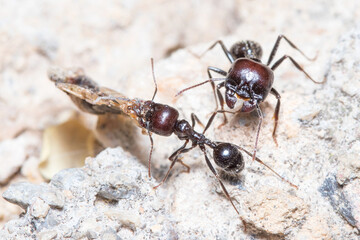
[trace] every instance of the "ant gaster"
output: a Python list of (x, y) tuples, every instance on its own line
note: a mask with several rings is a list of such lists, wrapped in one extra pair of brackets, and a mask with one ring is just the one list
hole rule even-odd
[[(67, 93), (76, 105), (82, 110), (94, 114), (112, 113), (117, 114), (123, 113), (135, 120), (138, 126), (146, 130), (150, 138), (151, 146), (148, 169), (149, 178), (151, 175), (151, 157), (153, 146), (153, 141), (151, 135), (153, 133), (163, 136), (169, 136), (173, 133), (181, 140), (185, 141), (183, 145), (173, 153), (169, 158), (171, 164), (166, 174), (162, 180), (154, 189), (155, 189), (164, 183), (176, 162), (179, 162), (187, 168), (187, 173), (191, 168), (179, 159), (179, 155), (187, 152), (198, 146), (204, 155), (206, 163), (218, 181), (225, 195), (245, 225), (245, 221), (242, 219), (229, 194), (221, 180), (217, 172), (211, 163), (207, 155), (206, 146), (210, 147), (213, 151), (214, 162), (225, 171), (233, 173), (239, 173), (244, 167), (244, 161), (241, 150), (250, 156), (253, 154), (240, 147), (230, 143), (220, 142), (214, 142), (194, 130), (195, 122), (200, 122), (195, 114), (191, 114), (192, 124), (183, 119), (179, 120), (179, 112), (171, 106), (153, 102), (153, 100), (157, 92), (157, 87), (154, 72), (153, 61), (151, 58), (153, 78), (155, 85), (155, 90), (152, 100), (145, 101), (140, 99), (130, 99), (119, 93), (111, 89), (100, 87), (92, 80), (81, 71), (76, 71), (53, 69), (49, 72), (49, 78), (54, 81), (57, 87)], [(262, 164), (283, 180), (297, 189), (297, 186), (284, 179), (256, 156), (255, 160)], [(192, 143), (190, 147), (186, 147), (190, 141)]]
[[(278, 60), (270, 67), (270, 65), (278, 49), (281, 39), (283, 39), (306, 58), (309, 60), (315, 60), (308, 57), (287, 38), (283, 35), (279, 35), (270, 55), (266, 65), (261, 62), (262, 54), (262, 48), (257, 42), (251, 41), (243, 41), (235, 43), (229, 51), (221, 40), (217, 41), (206, 50), (200, 57), (219, 44), (230, 62), (232, 64), (228, 72), (218, 68), (209, 66), (207, 72), (210, 79), (206, 81), (187, 88), (179, 92), (178, 95), (188, 90), (206, 83), (210, 82), (213, 89), (217, 106), (215, 111), (209, 120), (205, 130), (209, 127), (217, 113), (224, 113), (224, 122), (220, 126), (224, 125), (227, 121), (225, 112), (236, 113), (224, 110), (224, 99), (222, 93), (218, 90), (225, 86), (225, 103), (231, 109), (233, 109), (238, 99), (242, 99), (244, 102), (239, 112), (250, 112), (256, 109), (259, 116), (259, 120), (254, 148), (253, 161), (256, 156), (257, 145), (263, 117), (259, 104), (265, 100), (269, 93), (275, 96), (277, 100), (274, 115), (274, 127), (272, 135), (275, 144), (278, 145), (276, 138), (276, 132), (280, 108), (280, 95), (276, 89), (272, 87), (274, 80), (274, 71), (285, 59), (289, 59), (297, 69), (304, 73), (312, 82), (320, 84), (326, 81), (319, 82), (315, 81), (291, 56), (285, 55)], [(226, 78), (213, 78), (210, 71), (223, 75)], [(216, 98), (217, 94), (222, 109), (218, 111), (218, 104)], [(219, 81), (223, 81), (215, 87), (214, 81)]]

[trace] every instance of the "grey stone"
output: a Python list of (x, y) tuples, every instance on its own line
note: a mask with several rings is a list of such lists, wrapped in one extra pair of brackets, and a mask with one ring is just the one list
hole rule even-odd
[(24, 209), (25, 209), (34, 202), (36, 198), (40, 198), (50, 206), (56, 208), (62, 208), (65, 200), (64, 196), (61, 191), (51, 187), (47, 185), (37, 185), (25, 182), (17, 183), (13, 184), (3, 193), (3, 197), (8, 201), (18, 205)]
[(36, 218), (42, 218), (46, 217), (47, 214), (50, 208), (50, 206), (44, 202), (41, 198), (36, 198), (35, 200), (30, 207), (30, 214)]
[(360, 180), (358, 179), (352, 181), (343, 188), (343, 192), (351, 207), (351, 214), (353, 217), (351, 222), (360, 232), (360, 208), (359, 204), (360, 200)]
[(100, 189), (97, 196), (110, 200), (128, 199), (129, 198), (132, 196), (136, 195), (137, 190), (136, 189), (138, 188), (130, 188), (129, 190), (129, 187), (125, 185), (119, 186), (114, 186), (103, 185)]
[(44, 226), (44, 228), (52, 228), (58, 226), (59, 224), (58, 218), (56, 213), (52, 211), (46, 216), (46, 217), (44, 222), (38, 222), (41, 223), (39, 224)]
[(50, 184), (51, 185), (62, 190), (70, 190), (70, 191), (74, 188), (78, 190), (80, 186), (84, 186), (84, 183), (86, 183), (88, 179), (88, 175), (84, 172), (84, 170), (77, 168), (69, 168), (71, 169), (66, 169), (61, 171), (57, 174), (51, 179)]
[[(17, 198), (16, 203), (26, 207), (28, 201), (33, 201), (29, 212), (25, 214), (24, 220), (31, 222), (30, 226), (34, 226), (35, 231), (20, 225), (16, 226), (21, 230), (10, 233), (8, 226), (5, 230), (11, 236), (15, 234), (28, 237), (33, 232), (49, 239), (55, 236), (57, 238), (69, 237), (77, 239), (86, 238), (94, 239), (100, 236), (107, 239), (121, 239), (116, 232), (121, 232), (122, 236), (128, 236), (127, 240), (144, 232), (148, 239), (152, 230), (148, 228), (146, 222), (152, 222), (154, 217), (165, 223), (170, 220), (164, 218), (163, 211), (154, 211), (150, 205), (162, 200), (154, 194), (152, 187), (156, 183), (147, 181), (140, 176), (147, 176), (147, 169), (137, 162), (135, 158), (119, 149), (106, 149), (96, 158), (87, 160), (87, 164), (83, 169), (62, 171), (57, 174), (54, 181), (48, 185), (19, 184), (20, 186), (15, 185), (9, 189), (12, 193), (12, 202), (15, 198), (14, 189), (29, 189), (34, 194), (29, 197), (29, 193), (24, 194), (26, 200)], [(54, 191), (55, 187), (59, 187), (58, 191), (76, 193), (77, 198), (72, 194), (64, 194), (64, 203), (63, 208), (48, 209), (48, 213), (40, 211), (34, 211), (36, 206), (49, 204), (43, 197), (43, 190)], [(136, 186), (136, 191), (130, 193), (126, 190), (123, 196), (115, 187), (130, 186)], [(117, 194), (112, 202), (99, 193), (113, 194), (113, 190)], [(172, 227), (171, 223), (163, 226), (159, 236), (161, 236)], [(112, 190), (105, 190), (101, 187), (111, 183)], [(85, 171), (91, 171), (91, 175), (82, 176)], [(74, 187), (67, 184), (74, 178)], [(157, 194), (161, 194), (162, 190), (159, 190)], [(44, 220), (37, 220), (40, 216)], [(159, 206), (166, 208), (165, 204)], [(19, 221), (13, 224), (20, 224)], [(103, 229), (113, 229), (108, 231)], [(83, 196), (79, 197), (80, 192)], [(103, 183), (99, 183), (103, 179)]]
[(43, 231), (38, 234), (38, 238), (41, 240), (48, 240), (55, 239), (58, 235), (56, 231), (54, 230), (51, 230), (47, 231)]
[(350, 224), (355, 227), (357, 224), (357, 222), (352, 213), (352, 208), (350, 203), (346, 198), (341, 188), (338, 184), (334, 176), (328, 176), (330, 177), (326, 178), (323, 184), (319, 190), (324, 197), (328, 198), (331, 204), (335, 211), (336, 211)]
[(98, 238), (98, 234), (95, 232), (91, 230), (89, 230), (86, 235), (87, 238), (90, 239), (94, 239)]
[(116, 231), (112, 230), (106, 230), (108, 231), (103, 231), (105, 232), (101, 233), (101, 239), (106, 240), (118, 240), (122, 239), (116, 234)]

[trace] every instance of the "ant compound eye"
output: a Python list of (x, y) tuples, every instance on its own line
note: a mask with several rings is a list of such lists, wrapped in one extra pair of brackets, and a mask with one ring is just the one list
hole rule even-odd
[(167, 105), (160, 104), (154, 103), (151, 110), (150, 109), (146, 115), (146, 121), (148, 122), (147, 129), (150, 131), (159, 135), (165, 136), (169, 136), (173, 133), (175, 124), (176, 124), (179, 114), (177, 110)]
[(214, 148), (213, 155), (214, 160), (217, 165), (222, 168), (226, 171), (231, 171), (237, 173), (243, 170), (245, 164), (244, 163), (243, 157), (240, 151), (236, 146), (229, 143), (220, 143)]

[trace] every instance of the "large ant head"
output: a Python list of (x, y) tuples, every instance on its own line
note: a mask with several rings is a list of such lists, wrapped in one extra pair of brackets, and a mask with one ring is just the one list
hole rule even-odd
[(242, 58), (249, 58), (260, 62), (260, 61), (262, 57), (262, 49), (260, 45), (256, 42), (247, 40), (248, 41), (243, 41), (235, 43), (231, 48), (230, 51), (231, 55), (235, 58), (233, 59)]
[(246, 102), (243, 107), (242, 112), (249, 112), (255, 109), (256, 104), (262, 102), (266, 98), (268, 94), (271, 90), (274, 79), (274, 74), (272, 70), (267, 66), (261, 63), (251, 59), (245, 58), (238, 58), (232, 65), (227, 74), (225, 84), (225, 101), (229, 108), (233, 109), (238, 97)]
[(220, 143), (216, 145), (216, 146), (213, 150), (213, 156), (215, 163), (225, 171), (238, 173), (244, 169), (245, 164), (243, 158), (243, 157), (240, 151), (235, 145), (228, 143)]
[(169, 136), (173, 133), (174, 129), (174, 127), (178, 119), (179, 113), (176, 109), (171, 107), (167, 105), (160, 104), (149, 101), (151, 102), (151, 106), (149, 111), (147, 111), (145, 118), (145, 128), (151, 132), (164, 136)]

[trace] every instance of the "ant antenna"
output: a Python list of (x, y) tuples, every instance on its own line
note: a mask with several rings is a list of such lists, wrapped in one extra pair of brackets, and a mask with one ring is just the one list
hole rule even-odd
[(256, 108), (259, 118), (258, 128), (257, 130), (255, 143), (254, 152), (252, 158), (253, 162), (254, 161), (256, 156), (257, 148), (258, 143), (259, 135), (260, 132), (263, 119), (263, 115), (261, 110), (258, 103), (257, 105), (256, 103)]
[[(285, 178), (280, 175), (274, 170), (257, 157), (255, 157), (255, 161), (256, 161), (263, 165), (277, 176), (283, 181), (287, 183), (291, 186), (295, 188), (296, 189), (298, 189), (298, 186), (285, 179)], [(239, 146), (235, 145), (237, 148), (245, 152), (247, 155), (252, 156), (254, 155), (245, 149)]]
[(152, 57), (151, 59), (152, 73), (153, 79), (155, 86), (155, 88), (153, 96), (151, 101), (153, 101), (156, 95), (157, 91), (157, 86), (154, 70), (154, 61)]
[(187, 91), (193, 88), (200, 86), (209, 82), (221, 81), (225, 81), (227, 79), (225, 78), (211, 78), (205, 81), (194, 85), (184, 89), (178, 92), (175, 96), (176, 97), (180, 95), (186, 91)]

